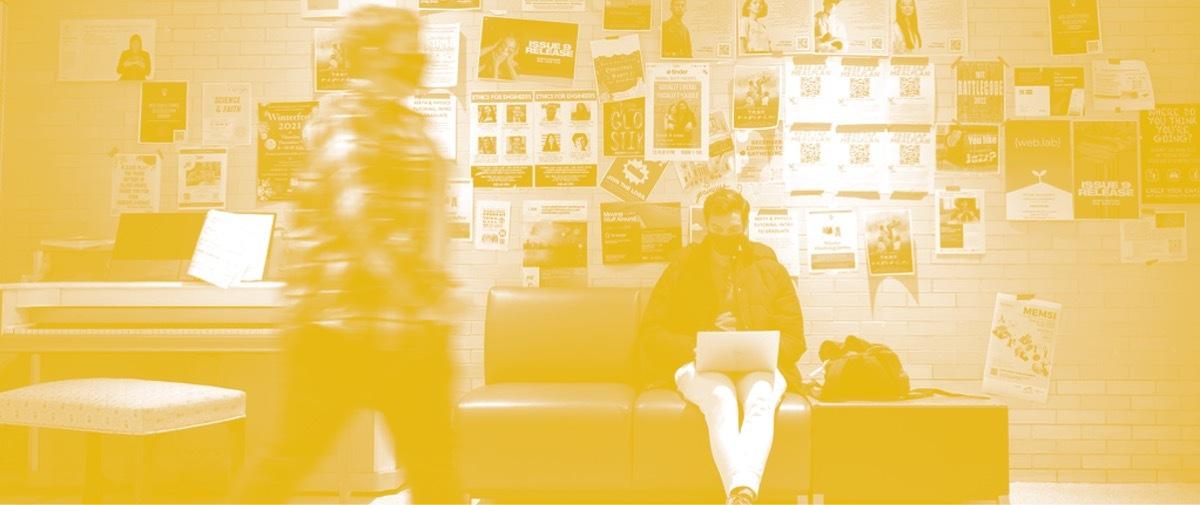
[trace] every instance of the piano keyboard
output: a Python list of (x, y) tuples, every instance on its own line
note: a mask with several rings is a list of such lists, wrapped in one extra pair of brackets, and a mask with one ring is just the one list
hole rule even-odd
[(106, 335), (117, 336), (125, 335), (130, 336), (147, 336), (162, 335), (166, 336), (209, 335), (249, 336), (254, 335), (275, 336), (279, 335), (279, 330), (274, 328), (13, 328), (3, 334), (22, 335), (93, 335), (102, 336)]

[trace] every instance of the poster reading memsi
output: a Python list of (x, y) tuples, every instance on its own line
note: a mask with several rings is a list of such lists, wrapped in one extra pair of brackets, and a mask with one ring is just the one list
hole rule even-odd
[(857, 263), (858, 239), (858, 219), (855, 211), (847, 209), (832, 209), (828, 210), (808, 210), (806, 222), (807, 232), (808, 265), (811, 273), (830, 273), (856, 271), (858, 267)]
[(155, 154), (118, 154), (114, 157), (112, 187), (111, 213), (115, 216), (125, 213), (140, 212), (158, 212), (160, 200), (161, 158)]
[(733, 116), (733, 129), (755, 129), (774, 128), (779, 124), (781, 96), (780, 68), (774, 65), (760, 66), (738, 65), (734, 69), (732, 104)]
[(202, 138), (206, 145), (220, 145), (235, 146), (250, 145), (252, 137), (252, 114), (251, 87), (249, 83), (204, 83), (202, 90)]
[(982, 385), (983, 392), (1024, 400), (1045, 402), (1048, 397), (1056, 335), (1062, 308), (1061, 304), (998, 292), (987, 348)]
[(938, 124), (937, 129), (937, 172), (986, 174), (999, 172), (999, 163), (1000, 141), (999, 126), (993, 125)]
[(959, 61), (954, 65), (956, 73), (956, 101), (957, 121), (961, 123), (1000, 123), (1004, 121), (1005, 103), (1004, 76), (1005, 65), (998, 61)]
[(142, 82), (139, 122), (139, 142), (145, 144), (183, 142), (187, 140), (188, 82)]
[(647, 102), (647, 109), (654, 118), (648, 123), (647, 134), (650, 143), (645, 158), (658, 161), (706, 161), (709, 157), (705, 141), (708, 137), (708, 124), (705, 120), (709, 112), (709, 65), (705, 63), (668, 63), (647, 65), (647, 73), (651, 76), (652, 89)]
[(603, 0), (604, 4), (603, 11), (603, 29), (611, 31), (647, 31), (651, 30), (652, 14), (652, 0)]
[(658, 262), (667, 262), (682, 246), (682, 224), (681, 207), (678, 202), (660, 203), (636, 202), (601, 203), (601, 230), (603, 263), (607, 265)]
[(813, 0), (814, 16), (813, 28), (815, 50), (819, 53), (827, 53), (861, 55), (886, 55), (890, 49), (887, 45), (894, 21), (890, 18), (892, 0)]
[(735, 31), (733, 11), (728, 0), (653, 0), (660, 5), (660, 54), (663, 59), (722, 59), (734, 57)]
[(154, 78), (157, 23), (154, 19), (69, 19), (60, 21), (58, 47), (58, 81), (142, 81)]
[(881, 209), (867, 212), (864, 217), (864, 228), (868, 257), (869, 276), (900, 275), (915, 275), (914, 247), (912, 242), (911, 215), (909, 209)]
[(1070, 123), (1066, 121), (1008, 121), (1005, 126), (1005, 176), (1006, 210), (1008, 220), (1070, 220), (1074, 219), (1071, 135)]
[(1104, 52), (1101, 40), (1098, 0), (1049, 0), (1051, 37), (1052, 41), (1052, 54), (1056, 56), (1063, 55), (1096, 54)]
[(955, 254), (983, 254), (985, 250), (984, 192), (980, 190), (938, 190), (935, 199), (935, 253), (944, 255)]
[(1200, 203), (1200, 104), (1162, 104), (1150, 111), (1143, 111), (1140, 117), (1143, 197), (1143, 203)]
[(256, 193), (258, 201), (284, 200), (290, 197), (297, 187), (298, 182), (297, 175), (307, 164), (309, 152), (303, 138), (303, 129), (317, 107), (317, 102), (277, 102), (258, 105), (258, 123), (257, 156), (258, 168)]
[(967, 38), (967, 0), (898, 0), (892, 4), (893, 8), (891, 42), (891, 54), (962, 54), (966, 52)]
[(1073, 121), (1075, 205), (1074, 214), (1075, 219), (1137, 219), (1140, 213), (1139, 195), (1137, 122), (1132, 121)]
[(578, 24), (537, 20), (484, 16), (482, 23), (477, 78), (510, 81), (526, 81), (570, 85), (574, 77)]
[(813, 17), (812, 4), (804, 0), (794, 1), (764, 0), (740, 0), (734, 3), (737, 10), (737, 38), (738, 54), (742, 56), (753, 55), (787, 54), (801, 52), (811, 52), (813, 48)]

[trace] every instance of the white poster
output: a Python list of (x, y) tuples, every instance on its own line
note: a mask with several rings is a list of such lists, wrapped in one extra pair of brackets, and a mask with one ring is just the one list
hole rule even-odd
[[(532, 116), (533, 110), (533, 91), (491, 91), (471, 93), (469, 162), (472, 168), (472, 174), (476, 179), (476, 187), (532, 187), (534, 126)], [(490, 174), (491, 169), (486, 167), (500, 167), (506, 169), (504, 174)], [(476, 175), (489, 173), (488, 178), (501, 180), (483, 180)]]
[(983, 392), (1024, 400), (1046, 402), (1050, 388), (1050, 378), (1057, 330), (1062, 309), (1061, 304), (998, 292), (988, 343), (982, 386)]
[(935, 201), (935, 253), (948, 255), (953, 254), (984, 254), (986, 235), (984, 216), (984, 190), (937, 190)]
[(60, 21), (58, 47), (58, 81), (138, 81), (154, 79), (157, 22), (153, 19), (67, 19)]
[(887, 110), (888, 122), (892, 124), (933, 124), (936, 116), (936, 96), (934, 64), (927, 57), (894, 57), (889, 62), (886, 82), (887, 90)]
[(428, 88), (450, 88), (458, 86), (458, 78), (460, 43), (460, 23), (431, 23), (423, 26), (420, 31), (421, 52), (425, 55), (427, 64), (422, 77), (422, 86)]
[(813, 50), (813, 19), (812, 4), (802, 1), (741, 0), (733, 3), (737, 9), (738, 45), (739, 56), (756, 55), (772, 55), (808, 52)]
[(1108, 112), (1116, 112), (1154, 109), (1156, 101), (1151, 79), (1146, 63), (1140, 60), (1094, 59), (1092, 63), (1093, 95), (1093, 106), (1097, 111)]
[(838, 146), (831, 123), (798, 123), (790, 125), (784, 144), (784, 180), (790, 194), (820, 194), (835, 188), (833, 183), (835, 171), (834, 160), (838, 159), (836, 153)]
[(471, 179), (449, 179), (448, 184), (448, 191), (446, 201), (448, 219), (447, 224), (449, 238), (453, 240), (472, 241), (473, 207), (473, 187)]
[(934, 178), (937, 164), (936, 157), (936, 131), (933, 125), (892, 125), (888, 127), (888, 159), (887, 188), (885, 192), (895, 195), (899, 193), (922, 195), (933, 192)]
[(531, 12), (586, 12), (586, 0), (522, 0), (522, 11)]
[(816, 52), (823, 53), (866, 55), (886, 55), (890, 49), (887, 44), (893, 28), (891, 0), (813, 0), (814, 10), (814, 41)]
[(592, 90), (566, 90), (562, 91), (535, 91), (535, 161), (540, 172), (545, 170), (544, 165), (571, 166), (592, 174), (592, 186), (594, 184), (598, 161), (598, 114), (597, 93)]
[(812, 55), (787, 58), (784, 73), (785, 99), (783, 103), (786, 123), (827, 123), (834, 122), (838, 101), (838, 91), (841, 81), (840, 61), (835, 57)]
[(217, 209), (225, 207), (228, 169), (228, 152), (226, 148), (180, 148), (178, 154), (178, 208), (182, 210), (205, 209)]
[(832, 161), (837, 166), (835, 175), (836, 186), (835, 190), (842, 193), (879, 193), (883, 192), (884, 171), (889, 159), (886, 127), (881, 125), (841, 125), (836, 127), (835, 134), (838, 143), (835, 152), (836, 156)]
[(505, 251), (509, 250), (511, 221), (511, 202), (505, 201), (479, 200), (474, 202), (474, 214), (475, 218), (474, 235), (474, 242), (476, 250)]
[[(409, 107), (427, 118), (428, 133), (436, 141), (439, 152), (445, 159), (452, 160), (457, 159), (457, 114), (458, 108), (456, 95), (446, 90), (424, 90), (410, 96), (407, 101)], [(456, 163), (455, 170), (459, 170)]]
[(123, 213), (146, 212), (158, 212), (160, 207), (161, 160), (157, 154), (117, 154), (114, 158), (113, 169), (111, 211), (114, 217)]
[(749, 218), (749, 240), (761, 243), (773, 249), (779, 262), (784, 266), (792, 277), (800, 275), (800, 259), (799, 226), (797, 222), (797, 213), (796, 209), (778, 208), (759, 208), (752, 209)]
[(858, 234), (858, 220), (856, 212), (851, 209), (832, 209), (828, 210), (811, 210), (807, 212), (806, 229), (809, 271), (813, 273), (829, 273), (857, 271), (857, 256), (859, 247)]
[(837, 98), (838, 108), (835, 112), (839, 122), (858, 124), (884, 124), (887, 120), (888, 111), (887, 80), (885, 74), (886, 63), (882, 58), (864, 57), (846, 57), (841, 59), (839, 67), (841, 80), (837, 85)]
[(205, 145), (224, 146), (247, 146), (252, 144), (252, 114), (254, 110), (251, 94), (251, 85), (247, 83), (204, 83), (202, 90), (203, 97), (202, 112), (202, 138)]
[(763, 183), (773, 185), (783, 181), (786, 164), (784, 156), (784, 131), (779, 127), (770, 129), (746, 130), (735, 130), (733, 134), (734, 142), (734, 165), (739, 183)]
[(1086, 93), (1084, 67), (1016, 67), (1014, 71), (1014, 99), (1015, 115), (1019, 117), (1079, 116), (1084, 114), (1085, 97)]
[(1151, 212), (1136, 220), (1122, 220), (1120, 233), (1121, 239), (1121, 261), (1125, 263), (1184, 262), (1188, 260), (1186, 212)]
[(647, 73), (650, 77), (652, 90), (647, 97), (647, 109), (653, 118), (647, 125), (647, 140), (646, 159), (660, 161), (707, 161), (709, 157), (706, 141), (709, 136), (709, 123), (705, 120), (709, 113), (709, 63), (664, 63), (647, 65)]
[(967, 38), (967, 0), (897, 0), (893, 5), (891, 40), (891, 49), (893, 54), (962, 54), (966, 52)]

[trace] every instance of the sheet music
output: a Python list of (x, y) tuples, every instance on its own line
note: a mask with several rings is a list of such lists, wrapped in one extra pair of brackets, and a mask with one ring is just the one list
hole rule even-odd
[(274, 214), (239, 214), (210, 209), (207, 214), (187, 274), (222, 288), (228, 288), (242, 280), (262, 280), (274, 221)]

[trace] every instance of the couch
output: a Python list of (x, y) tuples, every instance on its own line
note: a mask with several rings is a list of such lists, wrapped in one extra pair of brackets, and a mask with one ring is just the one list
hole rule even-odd
[[(484, 334), (484, 385), (462, 397), (455, 412), (456, 454), (462, 484), (471, 496), (500, 501), (563, 501), (722, 502), (724, 498), (719, 476), (710, 454), (706, 425), (700, 411), (671, 389), (641, 390), (638, 385), (638, 325), (649, 291), (627, 288), (494, 288), (488, 295)], [(777, 410), (775, 443), (767, 464), (760, 493), (762, 501), (792, 502), (810, 491), (810, 405), (803, 397), (788, 393)]]

